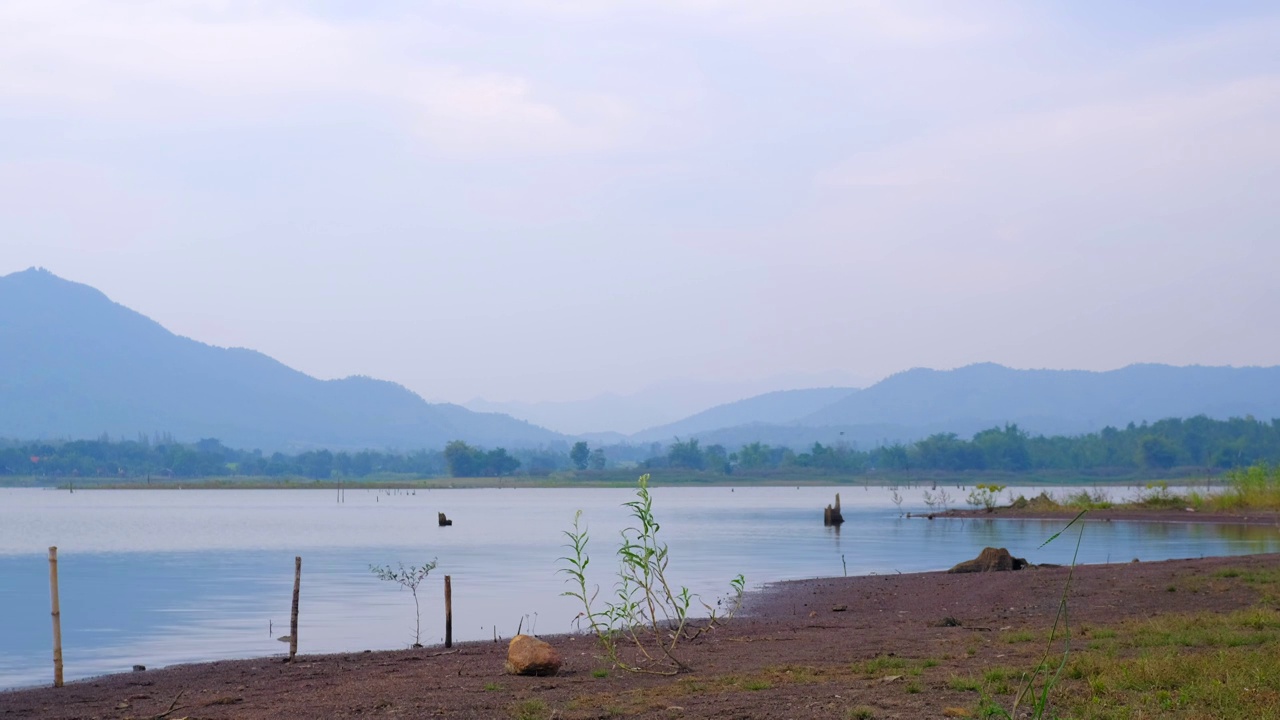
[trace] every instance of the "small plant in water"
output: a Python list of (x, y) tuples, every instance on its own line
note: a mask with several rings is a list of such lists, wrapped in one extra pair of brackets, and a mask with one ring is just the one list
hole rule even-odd
[(1003, 485), (981, 483), (976, 485), (969, 495), (967, 500), (969, 504), (976, 508), (981, 507), (990, 512), (997, 506), (1000, 494), (1007, 488)]
[(369, 565), (370, 571), (382, 580), (395, 582), (411, 591), (415, 607), (415, 626), (413, 647), (418, 648), (422, 647), (420, 640), (421, 634), (421, 616), (419, 600), (417, 591), (419, 586), (438, 565), (438, 559), (433, 560), (421, 566), (410, 566), (406, 568), (403, 563), (399, 563), (397, 570), (387, 566)]
[(891, 500), (896, 506), (900, 515), (902, 514), (901, 507), (904, 499), (896, 486), (894, 486), (891, 491)]

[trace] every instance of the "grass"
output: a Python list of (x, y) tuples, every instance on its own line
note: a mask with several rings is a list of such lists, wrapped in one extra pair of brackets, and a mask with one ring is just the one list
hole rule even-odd
[[(1045, 717), (1103, 720), (1109, 719), (1242, 717), (1280, 720), (1280, 608), (1265, 603), (1226, 613), (1203, 612), (1163, 615), (1079, 628), (1080, 637), (1090, 640), (1089, 648), (1077, 643), (1053, 688)], [(937, 708), (957, 706), (953, 717), (1001, 717), (1030, 671), (1018, 658), (1039, 662), (1039, 652), (1027, 645), (1008, 645), (994, 638), (978, 648), (982, 655), (917, 658), (884, 655), (842, 665), (785, 665), (734, 675), (685, 677), (656, 686), (616, 693), (589, 693), (574, 699), (573, 708), (617, 716), (651, 715), (693, 697), (713, 698), (736, 694), (766, 693), (790, 686), (812, 686), (804, 695), (858, 698), (857, 688), (879, 687), (886, 677), (903, 676), (900, 699)], [(1205, 574), (1206, 582), (1280, 584), (1280, 570), (1229, 569)], [(849, 708), (833, 707), (835, 717), (872, 718), (881, 712), (865, 704)], [(536, 707), (517, 717), (542, 718)], [(885, 712), (892, 715), (902, 710), (891, 706)]]
[(1000, 638), (1003, 642), (1011, 644), (1030, 642), (1038, 639), (1041, 634), (1026, 629), (1007, 632), (1001, 634)]
[(550, 709), (546, 703), (539, 699), (528, 699), (515, 704), (512, 708), (512, 714), (516, 720), (547, 720), (551, 717), (551, 713)]
[(853, 672), (868, 675), (875, 675), (883, 673), (884, 671), (901, 670), (905, 669), (908, 665), (907, 660), (901, 658), (890, 656), (878, 656), (874, 658), (852, 664), (850, 668)]
[[(1085, 719), (1166, 717), (1175, 718), (1223, 717), (1280, 718), (1280, 610), (1261, 605), (1228, 613), (1173, 614), (1122, 622), (1112, 627), (1092, 629), (1090, 646), (1076, 649), (1050, 700), (1059, 716)], [(983, 692), (997, 695), (1002, 672), (995, 668), (984, 675)], [(953, 689), (973, 690), (974, 681), (967, 679), (962, 686)]]
[(956, 676), (949, 679), (947, 685), (950, 689), (961, 692), (979, 692), (982, 688), (982, 681), (971, 677), (962, 677)]
[(1265, 464), (1258, 464), (1247, 468), (1228, 472), (1225, 476), (1226, 486), (1218, 492), (1201, 492), (1190, 487), (1181, 493), (1171, 489), (1167, 481), (1148, 482), (1137, 494), (1126, 501), (1115, 502), (1106, 491), (1082, 489), (1057, 496), (1044, 492), (1030, 499), (1020, 496), (1011, 504), (1016, 509), (1038, 511), (1092, 510), (1098, 509), (1161, 510), (1189, 508), (1203, 512), (1280, 511), (1280, 466), (1272, 467)]

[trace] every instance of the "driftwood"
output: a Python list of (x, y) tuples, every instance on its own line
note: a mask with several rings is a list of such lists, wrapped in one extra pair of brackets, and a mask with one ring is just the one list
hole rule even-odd
[(453, 521), (447, 518), (444, 512), (438, 512), (438, 526), (441, 527), (451, 526), (453, 523)]
[(838, 492), (835, 497), (835, 501), (834, 506), (828, 505), (824, 510), (824, 526), (838, 526), (844, 522), (841, 512), (840, 499)]

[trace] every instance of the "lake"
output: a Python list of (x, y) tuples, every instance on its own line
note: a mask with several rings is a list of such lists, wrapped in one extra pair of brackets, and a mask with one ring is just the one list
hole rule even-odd
[[(52, 679), (47, 547), (58, 545), (65, 671), (67, 679), (187, 662), (287, 653), (276, 637), (288, 632), (295, 555), (303, 558), (298, 651), (312, 653), (403, 648), (413, 643), (414, 609), (410, 593), (371, 574), (369, 564), (420, 564), (438, 557), (440, 567), (420, 586), (423, 643), (443, 642), (443, 576), (452, 577), (455, 640), (481, 640), (514, 635), (518, 626), (544, 634), (571, 632), (580, 607), (559, 594), (567, 588), (557, 570), (576, 509), (589, 527), (592, 580), (609, 596), (618, 534), (627, 522), (625, 503), (635, 495), (627, 489), (446, 489), (395, 491), (348, 488), (341, 504), (334, 490), (102, 490), (0, 489), (0, 689), (46, 683)], [(737, 573), (745, 573), (749, 589), (782, 579), (946, 569), (991, 545), (1032, 561), (1068, 564), (1075, 549), (1075, 532), (1039, 548), (1064, 522), (903, 519), (887, 488), (840, 487), (654, 488), (655, 513), (671, 552), (670, 577), (714, 603)], [(1111, 522), (1086, 524), (1079, 561), (1097, 563), (1280, 551), (1280, 533), (1268, 527)], [(822, 508), (840, 491), (846, 522), (839, 532), (822, 526)], [(904, 489), (902, 511), (924, 512), (922, 489)], [(437, 527), (440, 510), (456, 522), (452, 527)], [(964, 490), (950, 488), (954, 506), (963, 505)]]

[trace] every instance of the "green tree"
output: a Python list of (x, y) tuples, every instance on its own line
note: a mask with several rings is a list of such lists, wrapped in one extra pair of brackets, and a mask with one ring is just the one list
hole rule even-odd
[(456, 477), (479, 477), (485, 463), (484, 451), (472, 447), (462, 440), (456, 440), (448, 443), (444, 451), (446, 461), (450, 475)]
[(569, 454), (569, 458), (577, 470), (586, 470), (590, 456), (590, 452), (588, 445), (585, 441), (578, 441), (573, 446)]
[(483, 470), (485, 475), (494, 476), (501, 476), (510, 474), (519, 468), (521, 464), (519, 460), (509, 455), (505, 449), (497, 448), (484, 454)]
[(1177, 458), (1177, 450), (1169, 441), (1162, 437), (1151, 435), (1146, 435), (1139, 442), (1138, 460), (1144, 467), (1156, 469), (1167, 469), (1173, 467)]
[(588, 461), (590, 468), (597, 471), (605, 469), (607, 463), (607, 459), (602, 448), (597, 448), (591, 452)]
[(697, 439), (692, 439), (682, 442), (678, 437), (668, 451), (668, 462), (671, 467), (699, 470), (705, 468), (705, 459)]
[(704, 466), (713, 472), (727, 474), (731, 472), (731, 467), (726, 449), (722, 445), (716, 444), (706, 447), (703, 454)]

